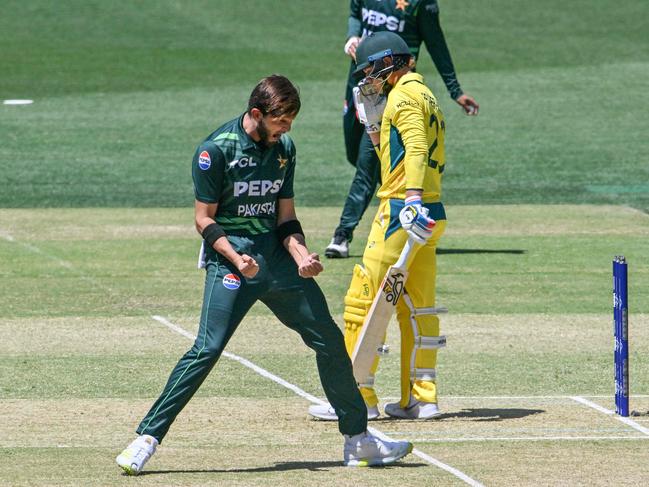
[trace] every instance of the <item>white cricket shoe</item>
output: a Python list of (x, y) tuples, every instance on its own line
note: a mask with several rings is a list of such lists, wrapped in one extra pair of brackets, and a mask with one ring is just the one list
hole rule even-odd
[[(309, 414), (314, 417), (318, 419), (330, 421), (337, 421), (338, 419), (337, 415), (335, 411), (331, 405), (327, 403), (323, 405), (311, 405), (308, 409)], [(380, 417), (380, 413), (377, 406), (371, 407), (367, 406), (368, 416), (368, 420), (374, 420)]]
[(411, 397), (409, 404), (406, 408), (402, 408), (399, 402), (386, 404), (384, 410), (387, 415), (395, 418), (408, 419), (432, 419), (441, 416), (441, 413), (436, 403), (421, 402)]
[(325, 256), (329, 258), (349, 258), (349, 240), (342, 235), (335, 235), (332, 239), (330, 243), (325, 250)]
[(345, 439), (344, 450), (344, 464), (347, 466), (359, 466), (357, 467), (388, 465), (394, 463), (408, 454), (413, 450), (413, 444), (406, 441), (399, 441), (393, 442), (381, 439), (367, 432), (352, 436), (344, 435)]
[(155, 452), (158, 442), (154, 437), (147, 435), (140, 435), (132, 443), (117, 456), (116, 461), (119, 466), (123, 469), (126, 474), (131, 475), (138, 475), (142, 470), (145, 464)]

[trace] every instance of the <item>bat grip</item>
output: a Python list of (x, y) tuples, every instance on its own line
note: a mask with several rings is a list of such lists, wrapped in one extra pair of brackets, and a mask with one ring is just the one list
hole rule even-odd
[(405, 269), (407, 260), (411, 252), (414, 247), (414, 242), (412, 238), (408, 238), (408, 239), (397, 261), (393, 266)]

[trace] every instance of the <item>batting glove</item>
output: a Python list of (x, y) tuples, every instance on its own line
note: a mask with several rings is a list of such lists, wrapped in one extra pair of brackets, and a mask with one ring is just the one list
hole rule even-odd
[(428, 217), (428, 209), (422, 206), (422, 201), (420, 196), (412, 196), (405, 199), (405, 206), (400, 212), (399, 217), (401, 225), (411, 238), (416, 242), (420, 244), (425, 244), (432, 234), (436, 221)]
[(359, 87), (354, 87), (353, 90), (354, 101), (360, 122), (364, 124), (367, 133), (376, 133), (380, 131), (380, 127), (383, 114), (387, 102), (387, 98), (384, 94), (368, 95), (363, 95)]

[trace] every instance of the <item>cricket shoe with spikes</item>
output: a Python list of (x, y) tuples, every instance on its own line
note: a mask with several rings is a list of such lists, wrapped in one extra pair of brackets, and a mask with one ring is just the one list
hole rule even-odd
[(344, 465), (351, 466), (364, 467), (390, 465), (409, 454), (413, 449), (412, 443), (405, 441), (398, 441), (394, 442), (381, 439), (367, 432), (352, 436), (344, 435), (345, 439), (344, 450)]
[(325, 250), (325, 256), (328, 258), (349, 258), (349, 239), (341, 234), (335, 234), (330, 243)]
[(154, 437), (147, 435), (140, 435), (132, 443), (117, 456), (116, 461), (119, 466), (123, 469), (126, 474), (131, 475), (138, 475), (142, 470), (145, 464), (155, 452), (158, 442)]
[(399, 402), (386, 404), (384, 409), (386, 414), (394, 418), (407, 419), (432, 419), (441, 416), (441, 413), (436, 403), (421, 402), (411, 397), (408, 405), (404, 408), (401, 407)]
[[(334, 409), (329, 403), (322, 405), (311, 405), (308, 409), (309, 414), (315, 418), (322, 420), (331, 421), (337, 421), (338, 419), (337, 415)], [(375, 420), (379, 418), (380, 414), (377, 406), (371, 407), (367, 406), (368, 416), (368, 420)]]

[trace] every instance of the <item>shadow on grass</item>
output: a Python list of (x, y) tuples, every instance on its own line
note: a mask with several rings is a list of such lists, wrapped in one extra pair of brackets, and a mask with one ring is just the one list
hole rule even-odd
[[(156, 470), (144, 471), (138, 476), (153, 475), (178, 474), (213, 473), (252, 473), (275, 472), (299, 470), (314, 471), (314, 472), (323, 471), (333, 468), (346, 468), (341, 461), (302, 461), (300, 462), (283, 462), (270, 466), (265, 466), (246, 468), (216, 469), (193, 469), (171, 470)], [(402, 468), (425, 467), (429, 465), (422, 463), (397, 463), (389, 466), (375, 467), (369, 467), (382, 469), (389, 468)]]
[(446, 254), (511, 254), (518, 255), (526, 253), (526, 250), (518, 249), (453, 249), (437, 248), (435, 253), (439, 255)]
[(480, 421), (500, 421), (512, 419), (517, 419), (546, 412), (545, 410), (537, 409), (533, 409), (511, 408), (507, 409), (477, 408), (470, 409), (464, 409), (458, 412), (446, 413), (435, 419), (456, 418), (465, 418)]

